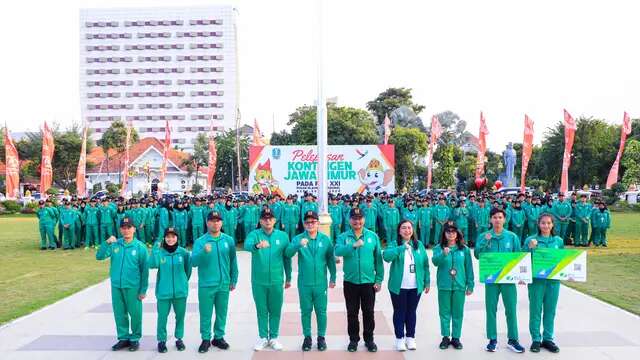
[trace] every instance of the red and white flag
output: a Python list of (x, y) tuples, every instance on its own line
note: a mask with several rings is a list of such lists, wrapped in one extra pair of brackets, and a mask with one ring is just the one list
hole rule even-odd
[(626, 142), (626, 138), (631, 132), (631, 120), (628, 114), (624, 112), (622, 129), (621, 130), (621, 138), (618, 153), (609, 173), (606, 184), (606, 189), (610, 189), (614, 184), (618, 182), (618, 173), (620, 161), (624, 151), (624, 147)]
[[(171, 144), (171, 134), (170, 125), (168, 120), (166, 120), (165, 129), (165, 138), (163, 146), (163, 159), (161, 167), (160, 179), (160, 183), (164, 184), (166, 176), (168, 164), (168, 160), (169, 152)], [(158, 191), (159, 195), (161, 193), (159, 187)]]
[(40, 189), (41, 197), (47, 198), (46, 193), (52, 184), (53, 176), (52, 161), (55, 147), (53, 133), (45, 121), (43, 129), (42, 146), (42, 155), (40, 171)]
[(131, 122), (129, 122), (126, 129), (125, 156), (125, 160), (124, 165), (122, 171), (122, 180), (120, 194), (124, 197), (126, 193), (128, 183), (129, 171), (129, 161), (130, 163), (129, 153), (131, 137), (131, 132), (132, 126)]
[(436, 144), (443, 131), (440, 123), (437, 117), (433, 114), (431, 122), (431, 131), (429, 147), (428, 160), (427, 188), (430, 189), (432, 181), (432, 174), (433, 156), (435, 144)]
[(208, 146), (209, 152), (208, 167), (207, 184), (207, 188), (208, 194), (211, 194), (214, 187), (213, 182), (214, 182), (217, 162), (217, 151), (215, 139), (214, 128), (213, 123), (212, 125), (209, 140)]
[(390, 135), (391, 131), (390, 126), (390, 120), (388, 116), (386, 115), (385, 114), (384, 125), (384, 143), (385, 145), (389, 143), (388, 142)]
[(478, 140), (479, 142), (479, 148), (477, 158), (475, 176), (476, 179), (480, 179), (484, 174), (484, 160), (486, 152), (486, 137), (489, 133), (483, 113), (481, 111), (480, 118), (480, 124)]
[(257, 122), (257, 119), (254, 118), (254, 119), (253, 140), (252, 145), (257, 146), (263, 146), (266, 144), (262, 136), (259, 126)]
[(534, 122), (525, 113), (524, 128), (524, 135), (522, 155), (521, 181), (520, 187), (520, 191), (523, 192), (525, 191), (525, 184), (526, 174), (528, 167), (528, 163), (531, 157), (533, 145), (534, 127)]
[(568, 171), (570, 166), (571, 160), (571, 153), (573, 145), (575, 132), (577, 128), (576, 122), (568, 112), (564, 109), (564, 132), (565, 146), (564, 151), (561, 177), (560, 192), (564, 193), (568, 191)]
[(19, 198), (19, 157), (17, 149), (10, 135), (8, 128), (5, 126), (4, 138), (5, 154), (6, 198), (12, 200)]
[(87, 133), (88, 129), (85, 125), (83, 132), (83, 138), (78, 166), (77, 165), (76, 180), (76, 187), (78, 195), (83, 197), (87, 195), (86, 186), (86, 151)]

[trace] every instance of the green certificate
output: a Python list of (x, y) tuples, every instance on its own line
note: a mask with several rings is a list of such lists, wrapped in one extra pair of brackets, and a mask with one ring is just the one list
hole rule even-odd
[(531, 254), (527, 252), (492, 252), (481, 254), (479, 263), (480, 269), (479, 281), (488, 284), (527, 284), (532, 282), (532, 277)]
[(582, 250), (568, 249), (553, 249), (542, 248), (533, 250), (533, 269), (534, 277), (542, 279), (564, 280), (580, 282), (586, 282), (587, 270), (586, 251)]

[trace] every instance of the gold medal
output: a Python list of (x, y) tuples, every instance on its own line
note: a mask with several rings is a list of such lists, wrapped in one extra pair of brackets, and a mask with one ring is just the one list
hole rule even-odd
[(449, 272), (452, 277), (455, 277), (457, 274), (457, 270), (455, 268), (451, 268)]

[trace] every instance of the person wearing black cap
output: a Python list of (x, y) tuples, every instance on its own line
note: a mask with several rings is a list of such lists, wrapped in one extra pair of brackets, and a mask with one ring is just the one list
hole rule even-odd
[(377, 346), (374, 341), (374, 334), (375, 322), (374, 317), (375, 293), (380, 291), (382, 282), (384, 278), (384, 269), (380, 241), (376, 233), (364, 228), (363, 212), (360, 208), (356, 207), (350, 211), (350, 229), (340, 235), (337, 240), (335, 255), (344, 257), (344, 293), (346, 305), (348, 322), (348, 331), (350, 342), (347, 348), (349, 352), (356, 352), (360, 338), (359, 329), (359, 309), (362, 308), (363, 326), (363, 337), (368, 351), (377, 352)]
[(100, 245), (105, 239), (99, 240), (99, 211), (96, 205), (96, 198), (90, 200), (90, 205), (85, 208), (83, 214), (83, 222), (85, 225), (85, 250), (96, 245)]
[(580, 200), (576, 206), (576, 227), (575, 246), (587, 246), (589, 240), (588, 236), (591, 213), (593, 206), (587, 202), (587, 195), (582, 193)]
[(120, 230), (124, 237), (116, 239), (113, 235), (101, 243), (96, 255), (96, 260), (104, 260), (110, 257), (110, 274), (112, 303), (117, 332), (118, 342), (112, 346), (112, 351), (120, 350), (128, 347), (131, 352), (139, 349), (139, 341), (142, 335), (142, 301), (145, 297), (148, 286), (148, 255), (146, 246), (134, 238), (135, 230), (132, 218), (124, 217), (120, 224)]
[(281, 207), (282, 217), (281, 215), (282, 230), (292, 239), (296, 236), (297, 232), (297, 227), (300, 217), (299, 213), (300, 209), (297, 204), (293, 204), (293, 198), (290, 194), (286, 199), (286, 203)]
[(76, 231), (75, 226), (77, 218), (77, 212), (71, 208), (71, 203), (65, 200), (62, 210), (60, 212), (60, 223), (63, 227), (63, 234), (62, 241), (63, 249), (73, 249), (76, 241), (75, 236)]
[(291, 277), (291, 258), (286, 255), (286, 249), (289, 244), (289, 237), (282, 231), (275, 229), (275, 219), (272, 210), (267, 206), (262, 210), (260, 218), (260, 227), (249, 234), (244, 244), (245, 250), (251, 252), (252, 263), (251, 277), (253, 298), (256, 306), (259, 338), (253, 349), (258, 352), (268, 346), (277, 351), (282, 350), (282, 345), (278, 340), (281, 313), (283, 301), (283, 282), (285, 289), (290, 287)]
[[(336, 276), (336, 265), (332, 241), (328, 236), (318, 231), (319, 222), (317, 212), (309, 211), (303, 216), (305, 231), (293, 238), (286, 251), (286, 256), (291, 257), (298, 253), (298, 286), (301, 314), (301, 319), (304, 338), (302, 350), (307, 351), (311, 350), (312, 343), (311, 332), (311, 313), (315, 309), (318, 335), (317, 342), (317, 349), (323, 352), (327, 348), (325, 339), (327, 323), (327, 288), (335, 288)], [(329, 273), (329, 281), (327, 284), (327, 269)]]
[(608, 210), (605, 201), (600, 200), (595, 203), (597, 207), (592, 210), (591, 216), (592, 236), (593, 242), (595, 246), (600, 246), (607, 247), (607, 242), (606, 231), (610, 226), (611, 222), (611, 218), (609, 210)]
[(114, 235), (113, 227), (116, 216), (116, 211), (111, 207), (109, 203), (109, 199), (106, 197), (102, 199), (102, 204), (97, 206), (98, 210), (98, 215), (100, 224), (99, 227), (99, 238), (101, 242), (110, 237)]
[[(200, 317), (200, 332), (202, 341), (198, 350), (201, 354), (207, 352), (212, 345), (224, 350), (228, 349), (229, 345), (224, 339), (230, 292), (235, 289), (238, 278), (238, 270), (235, 243), (232, 237), (221, 232), (223, 225), (223, 215), (217, 211), (212, 211), (207, 216), (207, 232), (194, 242), (192, 261), (194, 267), (198, 267), (198, 297)], [(212, 327), (211, 320), (215, 307), (215, 322), (213, 326), (213, 340), (211, 332)]]
[(50, 206), (50, 202), (45, 203), (45, 201), (41, 200), (39, 202), (39, 209), (35, 212), (39, 220), (40, 242), (40, 250), (45, 250), (48, 248), (51, 250), (55, 250), (57, 246), (57, 239), (54, 231), (57, 220), (57, 212)]
[(570, 202), (565, 201), (565, 194), (561, 192), (558, 195), (558, 200), (554, 202), (551, 210), (555, 218), (556, 227), (558, 231), (558, 235), (567, 243), (567, 232), (571, 214), (572, 214), (572, 208)]
[(167, 352), (166, 342), (167, 338), (166, 324), (172, 306), (175, 314), (175, 330), (174, 334), (176, 347), (180, 352), (186, 348), (183, 342), (184, 332), (184, 323), (189, 285), (188, 283), (192, 272), (190, 252), (178, 244), (178, 233), (174, 227), (166, 228), (163, 241), (153, 248), (149, 267), (158, 269), (156, 282), (155, 293), (157, 300), (157, 311), (158, 315), (157, 328), (158, 351), (162, 353)]

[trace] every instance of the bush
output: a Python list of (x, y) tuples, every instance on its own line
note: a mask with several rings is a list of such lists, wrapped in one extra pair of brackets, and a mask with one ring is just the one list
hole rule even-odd
[(6, 212), (11, 213), (19, 212), (22, 208), (21, 204), (16, 201), (12, 200), (7, 200), (2, 203), (2, 206), (5, 208)]
[(26, 202), (25, 208), (28, 208), (34, 210), (34, 211), (39, 208), (39, 205), (37, 201), (32, 201), (27, 203)]
[(51, 195), (57, 195), (59, 193), (59, 189), (54, 187), (49, 188), (46, 192), (46, 194)]
[(110, 183), (106, 185), (106, 189), (111, 196), (114, 196), (118, 194), (120, 190), (120, 188), (118, 184)]
[(197, 195), (202, 191), (203, 187), (201, 184), (195, 183), (194, 183), (191, 188), (191, 192), (193, 195)]
[(21, 215), (22, 214), (35, 214), (35, 209), (27, 207), (26, 207), (20, 210)]

